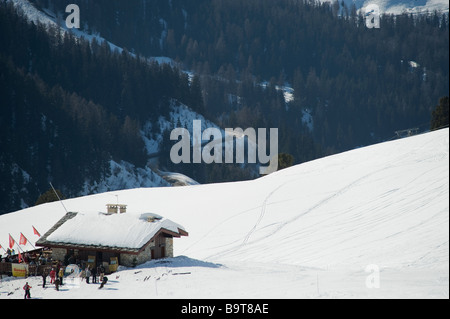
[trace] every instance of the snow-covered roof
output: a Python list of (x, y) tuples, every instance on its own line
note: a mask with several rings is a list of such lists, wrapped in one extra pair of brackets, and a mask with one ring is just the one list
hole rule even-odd
[[(68, 213), (36, 243), (40, 246), (69, 246), (94, 247), (108, 249), (113, 249), (138, 252), (148, 243), (161, 231), (169, 234), (175, 237), (186, 236), (188, 235), (183, 226), (161, 216), (154, 214), (135, 214), (131, 213), (107, 215), (103, 213)], [(148, 216), (159, 217), (149, 219)]]

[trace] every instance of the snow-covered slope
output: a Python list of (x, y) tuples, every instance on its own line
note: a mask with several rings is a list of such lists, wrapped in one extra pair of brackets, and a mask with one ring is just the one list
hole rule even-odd
[[(370, 4), (377, 4), (379, 7), (382, 14), (386, 13), (391, 14), (414, 13), (424, 13), (427, 11), (431, 13), (436, 10), (439, 10), (443, 12), (449, 12), (449, 0), (343, 0), (349, 9), (354, 3), (357, 10), (365, 7)], [(321, 2), (325, 2), (329, 0), (321, 0)]]
[[(128, 205), (128, 211), (156, 213), (184, 226), (189, 233), (189, 237), (174, 240), (174, 252), (177, 257), (161, 263), (151, 262), (133, 270), (122, 269), (110, 284), (114, 290), (100, 292), (89, 285), (67, 286), (66, 291), (57, 293), (52, 289), (35, 289), (35, 294), (45, 298), (127, 298), (131, 297), (196, 298), (291, 298), (318, 297), (359, 298), (364, 297), (449, 298), (449, 130), (439, 131), (359, 149), (296, 166), (254, 181), (173, 188), (136, 189), (102, 194), (63, 201), (68, 211), (83, 212), (105, 211), (105, 204), (117, 200)], [(33, 234), (32, 225), (43, 233), (66, 213), (60, 203), (52, 203), (0, 216), (0, 245), (7, 247), (9, 233), (18, 240), (21, 231), (31, 240), (38, 237)], [(3, 281), (0, 298), (22, 298), (21, 294), (6, 295), (24, 283), (20, 280)], [(369, 289), (365, 282), (370, 274), (368, 270), (379, 269), (380, 289)], [(174, 272), (186, 274), (175, 276)], [(150, 275), (152, 280), (143, 280)]]
[(364, 0), (364, 7), (371, 3), (378, 4), (382, 13), (399, 14), (406, 12), (407, 13), (423, 13), (427, 11), (432, 12), (436, 10), (439, 10), (443, 12), (449, 12), (449, 0)]
[[(97, 34), (90, 34), (79, 30), (75, 28), (71, 29), (68, 29), (65, 24), (65, 20), (62, 16), (58, 17), (53, 11), (47, 10), (42, 11), (36, 8), (37, 7), (27, 0), (7, 0), (13, 2), (16, 7), (23, 11), (28, 20), (36, 23), (40, 23), (44, 25), (51, 26), (57, 26), (61, 32), (70, 32), (75, 36), (80, 38), (82, 37), (88, 41), (92, 41), (95, 39), (98, 43), (102, 43), (104, 40), (109, 45), (111, 50), (121, 52), (124, 50), (122, 48), (115, 45)], [(162, 62), (167, 62), (162, 58), (153, 58), (149, 61)]]

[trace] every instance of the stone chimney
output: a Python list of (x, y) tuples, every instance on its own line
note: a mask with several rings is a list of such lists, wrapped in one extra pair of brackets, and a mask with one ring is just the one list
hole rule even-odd
[(127, 207), (127, 205), (119, 204), (107, 204), (107, 213), (108, 215), (117, 214), (121, 214), (126, 213)]

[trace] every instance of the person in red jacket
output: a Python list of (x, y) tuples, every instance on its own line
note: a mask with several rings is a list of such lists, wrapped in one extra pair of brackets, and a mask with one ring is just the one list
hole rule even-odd
[(54, 268), (52, 268), (52, 271), (51, 269), (49, 276), (50, 274), (51, 281), (50, 279), (50, 283), (54, 283), (55, 281), (56, 276), (56, 272)]
[(25, 290), (25, 294), (24, 299), (30, 299), (31, 297), (30, 293), (30, 289), (33, 287), (29, 286), (28, 282), (26, 282), (25, 286), (22, 288)]

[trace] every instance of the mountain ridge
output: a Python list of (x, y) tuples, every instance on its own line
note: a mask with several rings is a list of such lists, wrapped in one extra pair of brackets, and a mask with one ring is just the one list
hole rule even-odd
[[(219, 2), (191, 2), (177, 1), (156, 3), (144, 1), (124, 6), (122, 1), (80, 1), (84, 30), (64, 30), (64, 2), (16, 0), (6, 2), (26, 9), (25, 14), (34, 21), (53, 22), (45, 27), (36, 23), (23, 29), (23, 23), (7, 14), (4, 21), (17, 20), (3, 25), (2, 42), (15, 44), (3, 48), (0, 57), (3, 77), (2, 112), (2, 164), (0, 168), (3, 212), (32, 205), (40, 194), (46, 191), (50, 180), (69, 197), (79, 195), (81, 189), (94, 191), (111, 173), (111, 164), (130, 163), (128, 172), (138, 181), (137, 171), (148, 171), (148, 146), (155, 150), (163, 140), (166, 151), (170, 146), (167, 132), (160, 132), (160, 118), (169, 119), (174, 100), (221, 127), (279, 127), (279, 152), (292, 154), (296, 164), (391, 138), (397, 130), (412, 127), (428, 130), (432, 108), (440, 97), (448, 93), (448, 49), (444, 49), (448, 27), (446, 15), (410, 16), (384, 17), (381, 32), (371, 32), (361, 24), (363, 15), (336, 12), (327, 4), (320, 5), (301, 0), (297, 3), (264, 1), (242, 3), (232, 0), (219, 7)], [(182, 173), (201, 183), (251, 179), (251, 172), (228, 166), (180, 167), (172, 165), (166, 155), (161, 170)], [(132, 40), (148, 31), (154, 34), (155, 58), (144, 56)], [(149, 30), (133, 27), (142, 14), (150, 20)], [(145, 7), (133, 20), (133, 10), (141, 5)], [(115, 43), (112, 39), (131, 44), (128, 49)], [(147, 63), (153, 67), (150, 74), (143, 72)], [(43, 31), (38, 39), (31, 36), (37, 30)], [(14, 24), (18, 32), (9, 32)]]

